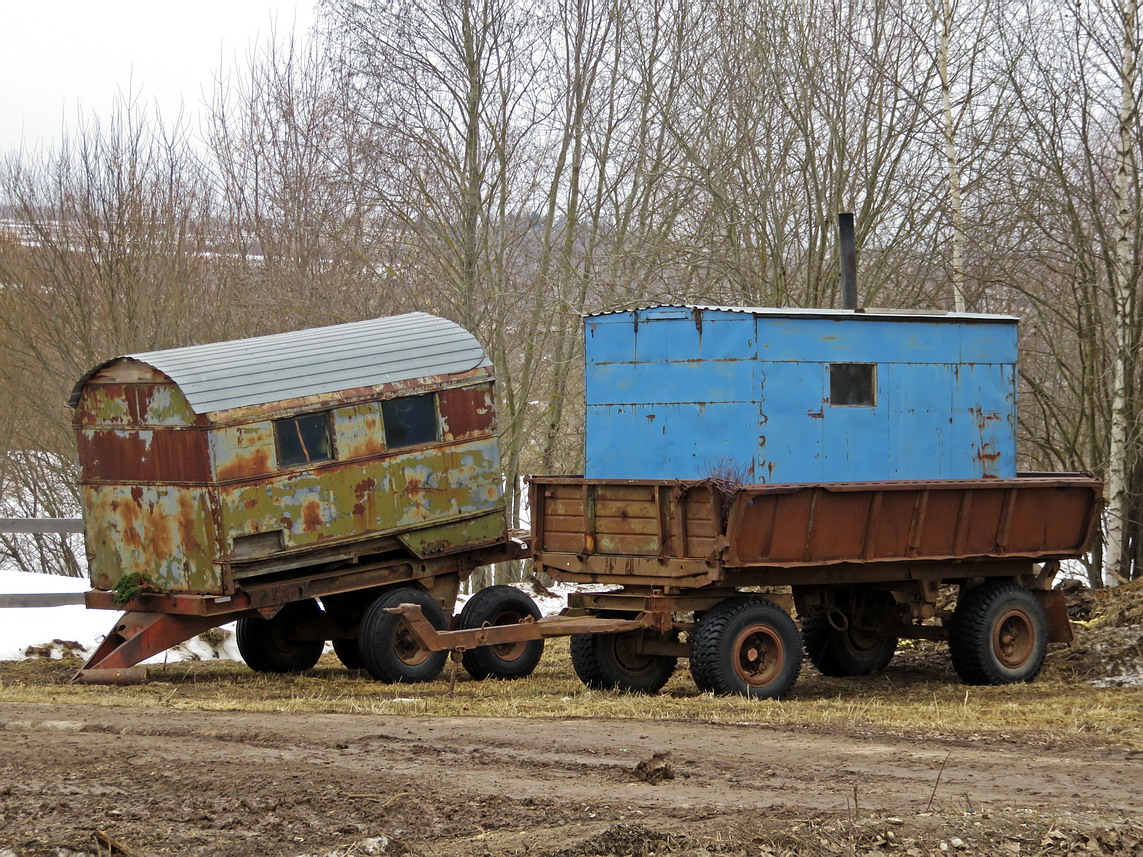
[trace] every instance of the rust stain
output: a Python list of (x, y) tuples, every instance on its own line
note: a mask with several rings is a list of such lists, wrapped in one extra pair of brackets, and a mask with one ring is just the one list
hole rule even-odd
[(303, 516), (303, 532), (312, 532), (320, 529), (323, 525), (320, 503), (316, 500), (311, 500), (304, 503), (302, 508)]
[(209, 482), (209, 456), (206, 432), (198, 429), (180, 429), (160, 428), (141, 430), (132, 428), (112, 429), (96, 428), (77, 431), (77, 440), (81, 479), (89, 481), (116, 482)]
[(376, 480), (370, 477), (359, 482), (354, 485), (354, 493), (358, 500), (362, 500), (373, 492), (376, 487)]
[(143, 509), (144, 522), (144, 532), (148, 539), (148, 546), (152, 557), (156, 563), (163, 563), (171, 558), (175, 550), (174, 528), (169, 525), (168, 516), (164, 510), (156, 504), (150, 504)]
[(438, 399), (444, 440), (452, 440), (490, 434), (495, 431), (495, 416), (492, 389), (490, 383), (471, 387), (442, 390), (438, 395)]
[[(257, 448), (247, 455), (237, 455), (224, 464), (220, 464), (217, 477), (219, 481), (224, 481), (266, 474), (271, 470), (268, 452), (265, 448)], [(242, 442), (240, 434), (239, 439), (239, 446)]]
[(178, 496), (178, 513), (177, 522), (184, 555), (191, 556), (198, 556), (202, 551), (204, 546), (200, 544), (197, 537), (196, 526), (198, 518), (198, 511), (189, 494), (181, 491)]

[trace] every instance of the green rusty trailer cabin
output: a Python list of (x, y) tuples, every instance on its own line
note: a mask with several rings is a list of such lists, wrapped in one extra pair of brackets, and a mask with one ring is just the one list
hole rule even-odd
[[(76, 385), (72, 395), (90, 579), (89, 607), (118, 607), (112, 592), (130, 580), (136, 593), (128, 612), (221, 617), (238, 609), (260, 609), (269, 614), (287, 602), (317, 596), (331, 604), (363, 586), (374, 596), (377, 585), (414, 580), (450, 612), (461, 580), (477, 566), (510, 557), (496, 430), (492, 366), (475, 337), (453, 323), (421, 312), (243, 340), (119, 356), (94, 367)], [(358, 598), (351, 623), (358, 623), (363, 608)]]

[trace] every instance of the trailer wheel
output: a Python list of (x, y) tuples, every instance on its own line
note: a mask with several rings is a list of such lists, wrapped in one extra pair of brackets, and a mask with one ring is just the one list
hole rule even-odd
[(616, 634), (588, 634), (572, 635), (570, 643), (572, 665), (578, 677), (589, 688), (605, 690), (615, 689), (636, 693), (657, 693), (669, 680), (677, 665), (677, 658), (664, 655), (647, 655), (636, 652), (637, 633), (620, 633)]
[(380, 595), (368, 608), (361, 622), (358, 643), (362, 663), (371, 676), (377, 680), (388, 683), (406, 682), (414, 683), (431, 681), (439, 675), (447, 658), (447, 652), (431, 652), (421, 647), (410, 628), (401, 616), (384, 612), (389, 608), (405, 603), (420, 605), (425, 618), (438, 630), (446, 630), (447, 623), (440, 605), (424, 591), (412, 588), (402, 588)]
[(691, 639), (690, 668), (697, 687), (722, 695), (736, 694), (758, 699), (783, 698), (793, 686), (800, 672), (802, 657), (801, 637), (795, 624), (786, 612), (768, 600), (756, 597), (726, 599), (705, 613)]
[(255, 671), (280, 674), (306, 671), (315, 666), (324, 650), (324, 640), (289, 640), (290, 629), (297, 625), (322, 616), (322, 610), (314, 599), (287, 603), (273, 618), (245, 617), (238, 620), (236, 627), (236, 640), (239, 651), (246, 664)]
[(349, 670), (358, 670), (364, 667), (360, 651), (358, 638), (341, 638), (332, 640), (333, 650), (343, 665)]
[[(861, 604), (856, 608), (841, 611), (840, 621), (833, 621), (825, 614), (808, 615), (801, 619), (803, 645), (807, 655), (816, 668), (824, 675), (835, 677), (866, 676), (884, 670), (891, 660), (897, 648), (898, 640), (895, 636), (855, 626), (855, 612), (860, 612)], [(892, 605), (892, 597), (886, 593), (871, 593), (865, 604), (874, 609)]]
[(957, 673), (965, 683), (975, 685), (999, 685), (1033, 680), (1042, 668), (1047, 646), (1047, 620), (1042, 606), (1029, 590), (1010, 580), (991, 580), (962, 593), (952, 618), (949, 637), (950, 654)]
[[(459, 617), (459, 628), (473, 629), (487, 626), (515, 625), (527, 616), (535, 620), (541, 619), (540, 610), (531, 597), (513, 586), (497, 585), (479, 590), (464, 606)], [(531, 674), (541, 658), (544, 648), (544, 640), (532, 640), (469, 649), (462, 654), (462, 665), (474, 679), (481, 680), (486, 678), (509, 679), (523, 678)]]

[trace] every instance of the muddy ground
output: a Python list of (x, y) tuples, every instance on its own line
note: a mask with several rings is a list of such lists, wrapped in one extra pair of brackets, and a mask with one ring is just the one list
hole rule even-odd
[(9, 703), (0, 706), (0, 855), (134, 854), (235, 855), (381, 854), (582, 857), (593, 855), (966, 854), (1143, 854), (1138, 805), (1143, 788), (1143, 753), (1110, 747), (1075, 749), (996, 741), (921, 740), (844, 731), (786, 731), (767, 727), (622, 720), (549, 720), (235, 713)]

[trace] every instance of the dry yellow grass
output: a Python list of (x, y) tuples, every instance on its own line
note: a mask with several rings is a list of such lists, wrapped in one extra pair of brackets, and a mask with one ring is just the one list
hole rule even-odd
[(922, 646), (903, 650), (885, 675), (866, 679), (827, 679), (807, 665), (792, 696), (784, 702), (754, 702), (739, 698), (718, 698), (698, 693), (683, 665), (660, 695), (646, 696), (588, 690), (571, 671), (566, 640), (552, 641), (535, 675), (519, 682), (474, 681), (460, 668), (454, 693), (449, 693), (448, 668), (439, 680), (423, 685), (383, 685), (370, 680), (365, 673), (347, 671), (328, 655), (312, 672), (297, 676), (260, 676), (233, 662), (180, 662), (152, 668), (149, 683), (115, 688), (67, 684), (76, 664), (58, 661), (0, 662), (0, 701), (108, 705), (211, 710), (543, 718), (631, 718), (741, 724), (804, 729), (837, 729), (958, 739), (1009, 739), (1036, 743), (1115, 744), (1143, 750), (1143, 688), (1098, 688), (1069, 677), (1062, 652), (1051, 654), (1044, 676), (1032, 684), (977, 688), (959, 684), (938, 648)]

